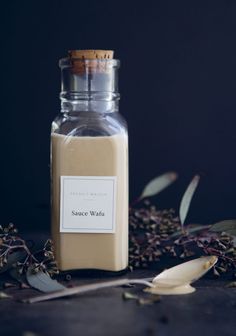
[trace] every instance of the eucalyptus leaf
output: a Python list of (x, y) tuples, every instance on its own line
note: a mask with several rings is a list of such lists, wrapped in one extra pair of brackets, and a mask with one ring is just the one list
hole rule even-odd
[(12, 268), (15, 263), (19, 261), (19, 262), (25, 259), (26, 255), (27, 255), (25, 251), (18, 251), (10, 254), (7, 259), (7, 264), (0, 268), (0, 274), (5, 272)]
[(200, 180), (200, 176), (196, 174), (188, 186), (183, 196), (181, 201), (179, 214), (180, 216), (180, 220), (182, 227), (183, 227), (185, 220), (187, 216), (192, 199), (196, 189), (198, 185)]
[(233, 238), (233, 244), (235, 248), (236, 246), (236, 234)]
[(192, 233), (190, 234), (196, 233), (203, 230), (207, 230), (212, 226), (210, 225), (200, 225), (198, 226), (193, 227), (189, 228), (188, 229), (188, 233)]
[(153, 196), (159, 193), (166, 188), (176, 180), (178, 176), (177, 173), (173, 172), (168, 172), (164, 174), (155, 178), (148, 183), (145, 187), (140, 197), (140, 199), (142, 199), (148, 197)]
[(43, 271), (39, 271), (36, 273), (35, 274), (31, 268), (29, 268), (26, 274), (26, 277), (29, 284), (32, 287), (46, 293), (63, 290), (67, 288), (58, 282), (59, 281), (54, 280), (48, 275), (44, 272)]
[(24, 274), (20, 274), (17, 268), (13, 268), (11, 269), (10, 269), (9, 273), (12, 278), (22, 284), (26, 282), (26, 275), (23, 273)]
[(231, 235), (232, 236), (236, 237), (236, 228), (233, 230), (227, 230), (227, 234)]
[(230, 235), (235, 236), (236, 236), (236, 220), (234, 219), (232, 220), (226, 220), (218, 222), (212, 225), (210, 231), (217, 232), (225, 232)]

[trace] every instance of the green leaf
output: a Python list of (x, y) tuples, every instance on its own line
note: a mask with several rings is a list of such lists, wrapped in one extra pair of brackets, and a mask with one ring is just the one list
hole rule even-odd
[(212, 225), (210, 231), (217, 232), (225, 232), (230, 235), (235, 236), (236, 236), (236, 220), (234, 219), (232, 220), (226, 220), (218, 222)]
[(145, 187), (140, 197), (140, 199), (142, 199), (148, 197), (153, 196), (157, 194), (166, 188), (170, 185), (176, 180), (178, 176), (177, 173), (173, 172), (168, 172), (164, 174), (155, 178), (148, 183)]
[(198, 185), (200, 180), (200, 176), (196, 174), (188, 186), (183, 196), (181, 201), (179, 214), (180, 216), (180, 220), (182, 227), (183, 227), (185, 220), (187, 216), (192, 199), (196, 189)]
[(10, 254), (7, 259), (7, 264), (0, 268), (0, 274), (5, 272), (12, 268), (14, 264), (18, 261), (21, 261), (25, 259), (26, 255), (27, 255), (25, 251), (18, 251)]
[(66, 289), (67, 288), (58, 282), (59, 281), (54, 280), (48, 275), (45, 272), (41, 271), (34, 273), (33, 269), (29, 268), (26, 274), (26, 277), (29, 284), (32, 287), (39, 290), (40, 291), (47, 293), (47, 292), (51, 292), (58, 291)]

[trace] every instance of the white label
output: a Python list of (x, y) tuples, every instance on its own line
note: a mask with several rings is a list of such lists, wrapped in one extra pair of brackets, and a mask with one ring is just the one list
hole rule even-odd
[(100, 233), (115, 233), (115, 217), (116, 211), (115, 207), (116, 201), (116, 176), (61, 176), (60, 221), (60, 232)]

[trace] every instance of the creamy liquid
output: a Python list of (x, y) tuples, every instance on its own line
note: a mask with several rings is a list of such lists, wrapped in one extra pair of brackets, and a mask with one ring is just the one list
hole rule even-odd
[[(79, 269), (97, 269), (115, 271), (119, 271), (125, 269), (128, 265), (128, 144), (126, 135), (118, 135), (99, 137), (76, 137), (54, 134), (51, 137), (52, 175), (52, 234), (55, 247), (55, 253), (58, 266), (60, 270)], [(115, 233), (60, 233), (60, 176), (117, 176), (116, 215), (116, 229)]]
[(196, 289), (189, 284), (182, 284), (184, 285), (170, 287), (166, 287), (165, 285), (162, 287), (157, 285), (154, 287), (145, 289), (145, 291), (151, 293), (151, 294), (166, 295), (176, 295), (193, 293)]

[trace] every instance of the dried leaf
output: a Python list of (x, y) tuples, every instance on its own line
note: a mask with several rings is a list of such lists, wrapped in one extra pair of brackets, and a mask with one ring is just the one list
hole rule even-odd
[(29, 269), (26, 274), (26, 277), (29, 284), (32, 287), (46, 293), (51, 292), (58, 291), (66, 289), (67, 288), (58, 282), (59, 281), (54, 280), (48, 275), (42, 271), (39, 271), (36, 273), (33, 272), (32, 269)]
[(236, 221), (235, 219), (233, 220), (227, 220), (221, 221), (216, 223), (211, 226), (210, 231), (217, 232), (224, 232), (230, 235), (235, 236), (236, 236)]
[(226, 286), (226, 287), (231, 288), (236, 288), (236, 281), (235, 281), (228, 283)]
[(138, 301), (139, 304), (142, 305), (150, 305), (161, 301), (161, 299), (159, 295), (155, 295), (154, 297), (154, 295), (148, 298), (140, 298)]
[(7, 289), (8, 288), (16, 287), (16, 284), (14, 283), (5, 282), (3, 285), (3, 288)]
[(31, 331), (24, 331), (22, 336), (37, 336), (39, 335)]
[(21, 283), (20, 284), (20, 289), (27, 289), (31, 288), (29, 285), (23, 282)]
[(11, 296), (3, 292), (0, 292), (0, 299), (4, 299), (11, 298)]
[(126, 300), (130, 300), (131, 299), (132, 300), (136, 300), (140, 298), (136, 295), (129, 292), (124, 292), (123, 295), (123, 299)]
[(148, 197), (153, 196), (157, 194), (163, 190), (171, 184), (176, 180), (178, 176), (177, 173), (173, 172), (168, 172), (164, 174), (155, 178), (148, 183), (144, 189), (140, 197), (140, 199), (141, 199)]
[(183, 196), (181, 201), (179, 215), (180, 213), (180, 220), (182, 227), (183, 227), (185, 220), (187, 216), (188, 212), (191, 202), (192, 199), (196, 189), (199, 183), (200, 177), (199, 175), (196, 175), (192, 180), (186, 190)]
[(160, 301), (160, 296), (158, 295), (150, 295), (150, 296), (146, 298), (142, 297), (139, 297), (138, 295), (130, 293), (131, 292), (124, 292), (123, 295), (123, 299), (126, 300), (137, 300), (140, 305), (150, 305), (152, 304)]

